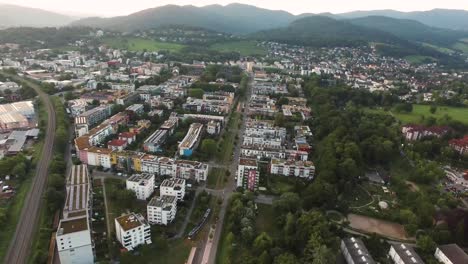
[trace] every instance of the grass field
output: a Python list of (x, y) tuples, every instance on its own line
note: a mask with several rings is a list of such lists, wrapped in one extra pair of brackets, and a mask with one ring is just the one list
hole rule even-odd
[(468, 42), (464, 41), (463, 42), (459, 42), (455, 43), (452, 47), (455, 49), (460, 51), (464, 53), (468, 53)]
[(145, 51), (143, 50), (151, 51), (155, 51), (166, 50), (172, 52), (177, 52), (186, 46), (180, 44), (163, 42), (153, 40), (138, 38), (106, 38), (102, 41), (106, 44), (114, 48), (122, 49), (126, 49), (132, 51)]
[(238, 52), (243, 56), (261, 55), (262, 56), (266, 55), (266, 51), (265, 48), (259, 46), (258, 47), (256, 42), (254, 41), (236, 41), (232, 42), (228, 42), (215, 44), (211, 46), (211, 49), (221, 52)]
[(405, 58), (409, 63), (416, 64), (424, 63), (428, 62), (435, 61), (435, 59), (431, 57), (427, 56), (416, 55), (412, 55), (410, 56), (406, 56)]
[(461, 122), (468, 125), (468, 108), (462, 108), (441, 106), (437, 107), (437, 111), (433, 114), (430, 113), (430, 105), (413, 105), (413, 111), (410, 113), (398, 113), (382, 110), (384, 109), (371, 109), (367, 111), (373, 112), (391, 114), (403, 123), (407, 124), (408, 123), (421, 123), (423, 115), (426, 118), (431, 116), (437, 119), (444, 117), (444, 115), (447, 115), (453, 119)]
[(448, 54), (452, 54), (454, 51), (451, 49), (444, 47), (442, 47), (434, 45), (427, 43), (422, 43), (423, 46), (431, 48), (443, 53)]
[(188, 240), (184, 239), (179, 239), (177, 240), (168, 242), (164, 240), (158, 241), (153, 241), (152, 240), (153, 244), (141, 247), (138, 251), (138, 255), (130, 253), (123, 254), (120, 260), (122, 264), (129, 263), (147, 263), (170, 264), (179, 264), (184, 263), (187, 259), (191, 249), (194, 243)]
[(222, 184), (226, 181), (224, 179), (226, 175), (226, 170), (221, 168), (212, 168), (208, 176), (207, 183), (207, 187), (211, 189), (220, 189), (224, 188), (224, 184)]

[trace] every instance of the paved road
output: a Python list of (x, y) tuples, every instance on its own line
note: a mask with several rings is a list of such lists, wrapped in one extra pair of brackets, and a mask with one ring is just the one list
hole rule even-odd
[[(21, 212), (20, 219), (4, 260), (4, 263), (15, 264), (26, 263), (29, 257), (33, 238), (36, 232), (39, 218), (40, 209), (43, 200), (42, 197), (46, 185), (50, 161), (52, 160), (55, 135), (56, 123), (55, 111), (52, 103), (48, 95), (42, 91), (38, 85), (29, 81), (26, 81), (36, 92), (46, 108), (48, 115), (48, 119), (44, 144), (41, 157), (37, 163), (35, 176), (28, 194), (25, 201)], [(12, 79), (22, 81), (19, 77), (10, 76)]]
[[(226, 214), (226, 210), (228, 205), (229, 199), (237, 187), (235, 177), (229, 177), (229, 181), (223, 193), (223, 201), (220, 210), (216, 228), (211, 244), (207, 249), (208, 249), (204, 254), (208, 254), (208, 256), (202, 259), (209, 259), (205, 262), (196, 262), (203, 264), (214, 264), (216, 260), (217, 251), (224, 223), (224, 219)], [(231, 175), (236, 175), (238, 162), (240, 155), (240, 148), (241, 144), (237, 144), (234, 150), (234, 154), (233, 161), (230, 168), (231, 172)], [(247, 111), (243, 110), (242, 117), (243, 115), (241, 127), (238, 131), (238, 142), (242, 142), (247, 118)], [(251, 83), (252, 79), (251, 77), (249, 83), (247, 87), (246, 98), (251, 98)], [(238, 104), (245, 103), (241, 99)], [(206, 250), (203, 247), (202, 250)], [(208, 237), (205, 239), (208, 240)]]

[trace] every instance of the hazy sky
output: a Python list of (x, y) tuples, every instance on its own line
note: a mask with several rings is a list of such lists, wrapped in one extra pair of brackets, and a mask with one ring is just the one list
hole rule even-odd
[(104, 16), (126, 15), (144, 9), (169, 4), (202, 6), (212, 4), (219, 4), (224, 5), (235, 2), (249, 4), (270, 9), (279, 9), (288, 11), (295, 14), (310, 12), (311, 13), (329, 12), (336, 13), (357, 10), (392, 9), (403, 11), (427, 10), (435, 8), (463, 9), (468, 10), (468, 0), (291, 0), (287, 1), (281, 0), (240, 0), (236, 1), (224, 0), (177, 0), (173, 1), (167, 0), (136, 0), (132, 1), (126, 0), (0, 0), (0, 3), (15, 4), (55, 11), (64, 12), (75, 14), (92, 14)]

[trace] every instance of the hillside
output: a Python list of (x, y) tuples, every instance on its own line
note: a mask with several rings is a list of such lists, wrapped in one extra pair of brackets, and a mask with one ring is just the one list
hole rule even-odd
[(464, 10), (438, 9), (434, 9), (427, 11), (403, 12), (392, 10), (384, 10), (362, 11), (356, 11), (334, 15), (335, 18), (351, 19), (372, 16), (383, 16), (400, 19), (407, 19), (414, 20), (429, 26), (433, 27), (467, 31), (468, 29), (468, 11)]
[(250, 33), (265, 29), (269, 29), (286, 25), (297, 18), (293, 15), (283, 11), (275, 11), (258, 8), (253, 6), (237, 4), (232, 4), (227, 6), (213, 5), (202, 7), (169, 5), (156, 8), (148, 9), (126, 16), (107, 18), (89, 18), (76, 21), (71, 25), (89, 26), (122, 31), (130, 31), (153, 28), (168, 25), (188, 25), (223, 32), (241, 34)]
[(408, 40), (427, 43), (444, 46), (451, 46), (459, 40), (468, 36), (468, 32), (443, 29), (428, 26), (417, 21), (405, 19), (398, 19), (381, 16), (369, 16), (367, 17), (358, 18), (346, 20), (353, 24), (359, 26), (376, 29), (390, 33), (400, 38)]
[(343, 20), (338, 20), (324, 16), (312, 16), (296, 20), (286, 27), (258, 32), (250, 36), (262, 40), (275, 41), (285, 43), (312, 46), (351, 46), (362, 45), (371, 42), (379, 42), (393, 44), (406, 44), (406, 41), (398, 38), (391, 34), (374, 29), (358, 26)]
[(15, 27), (27, 26), (30, 27), (44, 27), (59, 26), (63, 26), (68, 24), (74, 20), (74, 18), (56, 13), (39, 9), (25, 7), (13, 5), (5, 4), (0, 4), (0, 28)]

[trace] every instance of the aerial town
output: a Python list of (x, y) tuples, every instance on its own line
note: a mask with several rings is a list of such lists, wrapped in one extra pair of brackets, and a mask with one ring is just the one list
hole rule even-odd
[[(415, 63), (415, 58), (383, 55), (376, 41), (368, 45), (318, 46), (269, 40), (254, 40), (199, 28), (169, 27), (122, 33), (102, 27), (71, 29), (64, 44), (48, 47), (49, 43), (18, 35), (17, 42), (0, 40), (0, 222), (7, 228), (0, 232), (0, 256), (7, 263), (184, 263), (190, 264), (235, 263), (283, 264), (296, 263), (390, 263), (401, 264), (437, 263), (468, 264), (468, 70), (425, 58)], [(455, 49), (449, 56), (468, 64), (468, 54)], [(214, 43), (228, 48), (208, 51), (200, 47)]]

